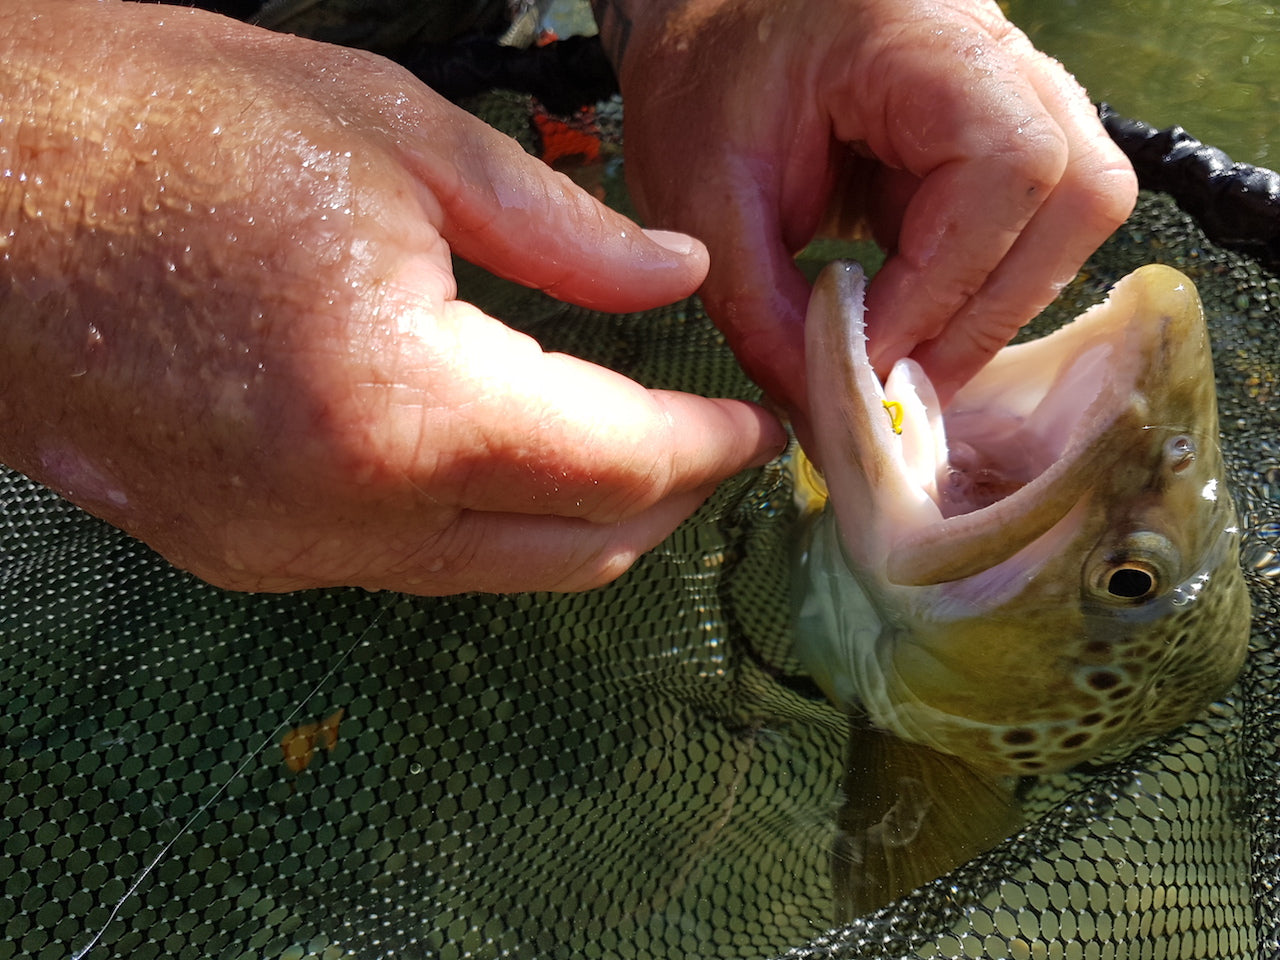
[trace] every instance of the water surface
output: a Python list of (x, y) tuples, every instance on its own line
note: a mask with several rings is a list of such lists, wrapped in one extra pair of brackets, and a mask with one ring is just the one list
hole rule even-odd
[(1223, 149), (1236, 160), (1272, 167), (1280, 166), (1280, 4), (1251, 0), (1204, 0), (1192, 4), (1181, 0), (1002, 0), (1001, 6), (1039, 48), (1061, 60), (1087, 88), (1092, 98), (1109, 102), (1121, 113), (1162, 127), (1179, 124), (1199, 138)]

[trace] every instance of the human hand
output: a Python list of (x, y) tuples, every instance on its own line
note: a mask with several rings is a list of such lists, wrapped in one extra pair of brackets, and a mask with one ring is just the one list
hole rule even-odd
[(628, 173), (637, 205), (650, 222), (688, 232), (706, 242), (713, 260), (701, 295), (749, 373), (792, 412), (804, 434), (806, 405), (802, 326), (809, 289), (791, 258), (826, 223), (844, 234), (868, 229), (890, 255), (869, 289), (867, 311), (873, 360), (882, 374), (901, 356), (915, 356), (947, 397), (1057, 294), (1093, 249), (1128, 215), (1136, 197), (1136, 181), (1127, 160), (1106, 136), (1084, 92), (1057, 62), (1037, 52), (991, 0), (811, 0), (783, 4), (764, 0), (597, 0), (597, 19), (618, 69), (626, 105)]
[(387, 62), (366, 54), (272, 34), (194, 10), (136, 4), (46, 3), (35, 6), (0, 1), (0, 229), (4, 298), (0, 300), (0, 458), (145, 541), (177, 564), (225, 588), (275, 591), (343, 584), (437, 594), (468, 590), (582, 589), (612, 579), (695, 509), (720, 479), (777, 453), (785, 437), (774, 419), (750, 404), (655, 391), (572, 357), (552, 354), (456, 297), (450, 253), (577, 303), (609, 310), (639, 310), (689, 294), (706, 273), (706, 251), (678, 235), (646, 234)]

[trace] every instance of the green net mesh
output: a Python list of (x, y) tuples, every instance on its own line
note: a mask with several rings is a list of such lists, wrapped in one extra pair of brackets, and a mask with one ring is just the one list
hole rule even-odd
[[(0, 958), (535, 958), (1114, 958), (1254, 957), (1280, 955), (1280, 833), (1276, 637), (1280, 536), (1280, 282), (1252, 261), (1215, 247), (1167, 200), (1152, 194), (1044, 318), (1049, 325), (1077, 313), (1122, 275), (1146, 261), (1171, 262), (1196, 280), (1212, 322), (1226, 455), (1247, 528), (1245, 561), (1255, 608), (1253, 650), (1238, 688), (1201, 719), (1123, 758), (1026, 785), (1027, 826), (994, 849), (873, 914), (833, 929), (832, 862), (847, 720), (812, 692), (789, 653), (789, 537), (796, 520), (789, 476), (777, 463), (726, 482), (700, 511), (614, 585), (582, 595), (470, 595), (440, 600), (342, 590), (255, 597), (217, 591), (172, 568), (145, 548), (11, 471), (0, 476)], [(758, 396), (695, 301), (639, 315), (597, 315), (463, 271), (468, 296), (545, 344), (615, 368), (649, 385), (727, 396)]]

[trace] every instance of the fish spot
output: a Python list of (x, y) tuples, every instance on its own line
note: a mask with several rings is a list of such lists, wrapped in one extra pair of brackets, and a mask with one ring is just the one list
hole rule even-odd
[(1112, 691), (1108, 696), (1111, 701), (1119, 701), (1132, 696), (1135, 691), (1134, 687), (1130, 686), (1124, 686)]
[(1091, 738), (1090, 733), (1080, 732), (1064, 738), (1061, 743), (1062, 748), (1073, 749), (1081, 746), (1088, 742)]
[(1121, 713), (1112, 717), (1104, 723), (1104, 727), (1110, 729), (1115, 728), (1121, 725), (1126, 721), (1127, 717)]
[(1100, 712), (1091, 712), (1081, 717), (1079, 721), (1080, 725), (1085, 726), (1095, 726), (1100, 723), (1105, 719), (1105, 715)]
[(1031, 760), (1039, 755), (1037, 751), (1018, 751), (1010, 754), (1011, 759), (1023, 761), (1026, 760)]
[(1120, 683), (1121, 679), (1118, 674), (1110, 671), (1099, 670), (1089, 674), (1086, 681), (1089, 687), (1098, 691), (1105, 691), (1113, 689)]
[(1024, 728), (1010, 729), (1004, 733), (1002, 738), (1005, 743), (1011, 745), (1020, 745), (1032, 743), (1036, 740), (1036, 735), (1035, 731)]
[(1112, 652), (1112, 647), (1111, 643), (1105, 640), (1094, 640), (1087, 643), (1084, 648), (1086, 653), (1100, 658), (1109, 657)]

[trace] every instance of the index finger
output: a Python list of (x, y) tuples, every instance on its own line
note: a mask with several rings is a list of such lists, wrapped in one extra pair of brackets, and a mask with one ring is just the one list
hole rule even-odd
[(661, 230), (645, 230), (629, 218), (602, 203), (565, 176), (529, 154), (517, 142), (411, 80), (416, 112), (401, 107), (396, 114), (397, 148), (426, 190), (424, 205), (441, 216), (440, 232), (456, 254), (497, 274), (582, 306), (617, 312), (650, 309), (691, 295), (707, 272), (707, 254), (701, 243), (690, 237)]

